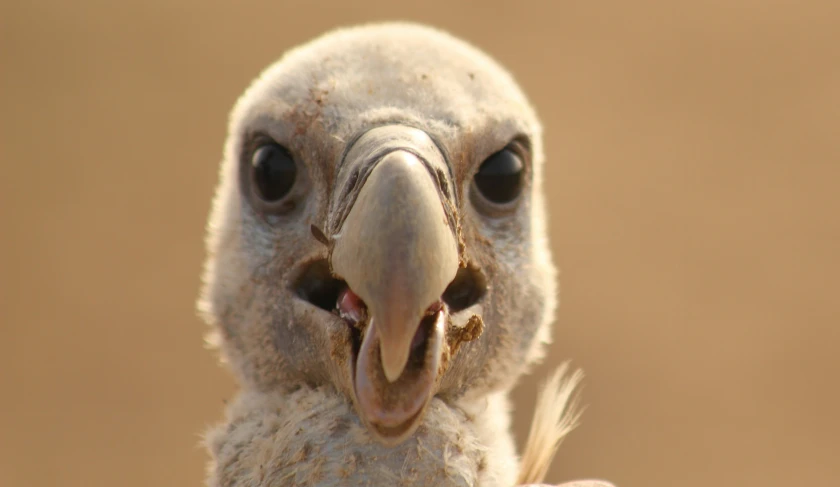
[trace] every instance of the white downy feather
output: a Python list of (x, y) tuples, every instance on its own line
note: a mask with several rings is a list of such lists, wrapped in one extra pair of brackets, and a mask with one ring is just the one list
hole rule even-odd
[(539, 483), (544, 479), (558, 448), (565, 436), (578, 426), (581, 412), (575, 392), (584, 375), (581, 369), (577, 369), (569, 376), (569, 363), (567, 362), (558, 367), (539, 392), (534, 415), (529, 434), (520, 463), (519, 484)]

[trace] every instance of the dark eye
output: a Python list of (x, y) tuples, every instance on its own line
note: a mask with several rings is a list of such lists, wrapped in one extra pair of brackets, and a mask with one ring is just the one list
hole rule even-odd
[(288, 151), (278, 144), (272, 143), (260, 146), (253, 154), (251, 172), (254, 185), (259, 197), (266, 202), (275, 202), (286, 196), (291, 190), (296, 179), (297, 170), (296, 165)]
[(521, 192), (523, 184), (523, 163), (520, 157), (512, 150), (506, 148), (492, 155), (483, 162), (478, 172), (474, 177), (475, 186), (484, 198), (493, 203), (500, 204), (508, 203), (514, 200)]

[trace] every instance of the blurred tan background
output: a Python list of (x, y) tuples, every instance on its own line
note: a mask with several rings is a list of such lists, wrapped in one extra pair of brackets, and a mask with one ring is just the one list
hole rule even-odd
[(228, 110), (252, 78), (285, 50), (335, 26), (384, 19), (408, 19), (435, 24), (475, 43), (512, 70), (537, 107), (546, 126), (553, 249), (562, 268), (562, 305), (549, 362), (516, 389), (518, 439), (523, 440), (537, 385), (559, 361), (570, 359), (587, 371), (584, 425), (563, 443), (549, 481), (602, 476), (623, 487), (840, 485), (840, 195), (840, 4), (831, 1), (595, 2), (391, 2), (6, 1), (0, 7), (0, 366), (0, 486), (200, 486), (207, 458), (198, 441), (206, 427), (222, 418), (223, 404), (236, 388), (201, 342), (205, 328), (193, 313), (203, 254), (203, 230), (220, 160)]

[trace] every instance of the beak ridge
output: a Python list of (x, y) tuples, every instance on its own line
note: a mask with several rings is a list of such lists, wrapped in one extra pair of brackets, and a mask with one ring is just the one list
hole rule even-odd
[(456, 274), (459, 260), (457, 243), (448, 222), (436, 181), (420, 157), (407, 150), (392, 150), (378, 160), (365, 181), (344, 221), (331, 255), (331, 267), (367, 305), (371, 323), (378, 332), (383, 372), (390, 383), (396, 381), (405, 369), (420, 322), (433, 304), (437, 302)]

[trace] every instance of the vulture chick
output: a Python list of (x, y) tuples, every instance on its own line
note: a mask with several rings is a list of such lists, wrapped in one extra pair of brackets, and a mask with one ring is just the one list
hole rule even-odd
[(218, 187), (208, 227), (208, 255), (199, 310), (214, 329), (211, 339), (243, 388), (227, 409), (227, 422), (210, 431), (206, 440), (212, 456), (208, 484), (213, 487), (260, 487), (293, 485), (506, 486), (541, 481), (560, 439), (574, 426), (577, 418), (569, 398), (581, 376), (556, 377), (543, 396), (523, 459), (518, 459), (510, 431), (508, 393), (526, 369), (541, 357), (555, 306), (555, 272), (547, 243), (542, 181), (541, 127), (530, 105), (510, 75), (485, 54), (443, 32), (412, 24), (385, 24), (338, 30), (291, 51), (261, 74), (240, 98), (231, 114)]

